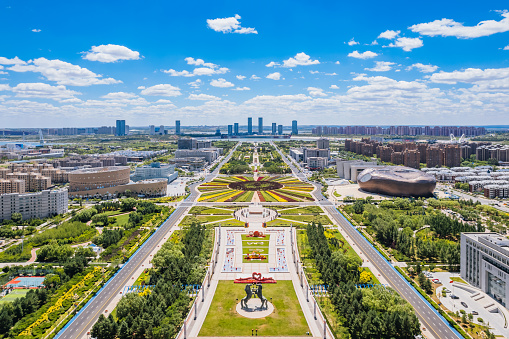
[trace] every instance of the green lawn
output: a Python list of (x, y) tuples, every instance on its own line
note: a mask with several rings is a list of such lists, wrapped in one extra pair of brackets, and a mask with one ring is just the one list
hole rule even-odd
[(199, 223), (205, 223), (219, 221), (231, 218), (233, 217), (230, 215), (195, 215), (197, 216), (190, 215), (186, 215), (179, 225), (180, 226), (190, 225), (194, 222)]
[(11, 302), (18, 298), (24, 297), (27, 293), (30, 290), (28, 289), (14, 289), (8, 294), (4, 297), (0, 299), (0, 304)]
[(465, 284), (469, 284), (461, 278), (459, 277), (450, 277), (450, 280), (457, 282), (463, 283)]
[(305, 207), (301, 207), (284, 209), (279, 209), (280, 214), (318, 214), (323, 213), (323, 210), (318, 206), (309, 206)]
[(240, 316), (236, 311), (237, 298), (239, 300), (245, 296), (244, 287), (246, 286), (242, 284), (234, 284), (233, 281), (219, 281), (219, 283), (206, 318), (200, 331), (199, 336), (221, 337), (251, 336), (251, 329), (258, 329), (258, 336), (305, 336), (309, 329), (297, 298), (291, 281), (278, 281), (277, 284), (263, 284), (263, 294), (268, 299), (273, 298), (273, 302), (275, 309), (273, 313), (265, 318), (255, 319), (251, 319)]
[[(113, 218), (117, 219), (116, 220), (116, 223), (111, 226), (113, 227), (119, 227), (123, 226), (127, 224), (129, 219), (129, 214), (124, 214), (126, 215), (121, 215)], [(114, 217), (109, 217), (112, 218)]]
[[(261, 238), (247, 237), (247, 235), (242, 235), (242, 243), (243, 263), (268, 263), (269, 251), (269, 247), (270, 235), (266, 235), (266, 238)], [(259, 260), (255, 259), (254, 260), (250, 260), (243, 258), (248, 254), (255, 251), (266, 256), (266, 259)]]
[(328, 216), (324, 215), (285, 215), (281, 217), (283, 218), (298, 221), (309, 223), (320, 223), (323, 225), (331, 225), (332, 223)]
[(223, 209), (217, 208), (211, 208), (200, 206), (194, 206), (196, 207), (192, 207), (189, 213), (189, 214), (210, 215), (232, 215), (232, 211), (230, 210)]
[(243, 222), (232, 218), (230, 219), (223, 219), (223, 221), (218, 222), (210, 224), (206, 224), (208, 225), (206, 226), (215, 227), (219, 226), (220, 223), (222, 227), (231, 227), (236, 226), (234, 227), (243, 226), (246, 224)]
[(266, 236), (262, 238), (248, 237), (248, 236), (244, 234), (242, 235), (241, 236), (243, 241), (245, 240), (261, 242), (259, 241), (267, 241), (267, 243), (270, 239), (270, 235), (267, 234)]

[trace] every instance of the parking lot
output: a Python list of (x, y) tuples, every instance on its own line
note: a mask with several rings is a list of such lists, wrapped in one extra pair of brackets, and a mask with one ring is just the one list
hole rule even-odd
[[(507, 338), (509, 338), (509, 328), (504, 328), (505, 319), (502, 313), (492, 313), (488, 310), (494, 309), (497, 305), (501, 310), (505, 309), (502, 305), (498, 304), (494, 299), (477, 289), (471, 286), (471, 292), (451, 284), (451, 277), (459, 277), (458, 273), (439, 272), (441, 273), (432, 273), (433, 279), (439, 279), (442, 284), (441, 287), (437, 288), (437, 296), (446, 308), (454, 312), (464, 310), (468, 314), (475, 310), (478, 314), (473, 316), (474, 322), (479, 323), (476, 319), (481, 318), (484, 320), (484, 324), (489, 324), (496, 336), (497, 335), (502, 335)], [(451, 291), (446, 297), (442, 297), (442, 287), (444, 287)], [(452, 299), (450, 295), (456, 295), (459, 299)], [(509, 313), (506, 308), (505, 311), (506, 317), (508, 317)], [(468, 306), (466, 307), (461, 304), (463, 302)], [(478, 291), (481, 293), (477, 295)]]

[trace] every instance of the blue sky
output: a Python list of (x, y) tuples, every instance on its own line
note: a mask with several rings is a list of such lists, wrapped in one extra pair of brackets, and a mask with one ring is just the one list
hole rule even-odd
[(0, 127), (60, 127), (113, 125), (115, 119), (125, 118), (130, 126), (172, 124), (179, 118), (183, 125), (223, 125), (237, 121), (245, 125), (248, 116), (264, 116), (266, 123), (275, 122), (287, 125), (295, 118), (300, 124), (375, 125), (408, 124), (451, 125), (488, 125), (509, 123), (509, 4), (505, 1), (429, 1), (415, 5), (407, 1), (342, 3), (330, 1), (234, 1), (212, 2), (124, 1), (50, 2), (1, 0), (0, 5), (0, 29), (3, 33), (0, 48)]

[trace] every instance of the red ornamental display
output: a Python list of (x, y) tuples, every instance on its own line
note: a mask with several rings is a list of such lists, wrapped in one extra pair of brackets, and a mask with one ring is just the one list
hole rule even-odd
[(261, 273), (253, 272), (252, 276), (247, 278), (239, 278), (234, 280), (234, 283), (248, 284), (265, 283), (277, 283), (277, 281), (271, 277), (263, 278)]
[(265, 238), (266, 236), (263, 232), (257, 231), (252, 231), (245, 237), (250, 237)]

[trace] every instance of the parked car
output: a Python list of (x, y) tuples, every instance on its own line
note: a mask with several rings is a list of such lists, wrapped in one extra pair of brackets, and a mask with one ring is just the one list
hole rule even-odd
[(478, 315), (478, 312), (476, 311), (471, 311), (471, 314), (474, 315)]
[(441, 284), (441, 281), (438, 279), (432, 279), (432, 281), (436, 284)]
[(466, 308), (468, 308), (468, 306), (465, 302), (461, 302), (461, 305)]
[(443, 291), (447, 292), (445, 293), (450, 293), (451, 291), (446, 288), (443, 288)]
[(451, 296), (451, 299), (459, 299), (459, 297), (453, 294), (451, 294), (450, 298)]

